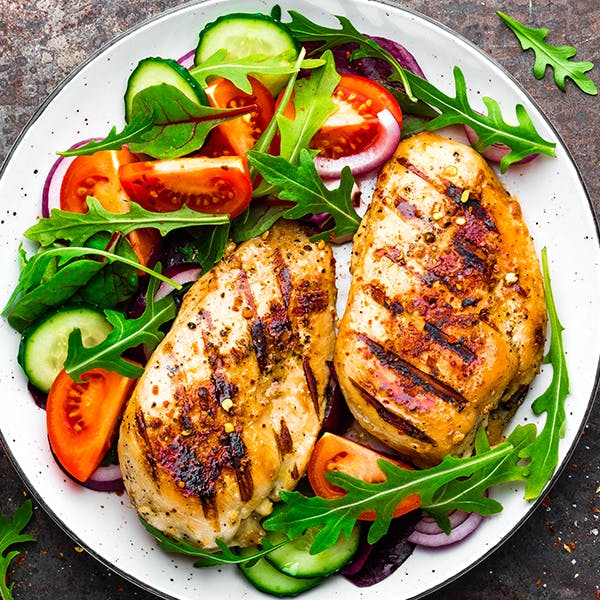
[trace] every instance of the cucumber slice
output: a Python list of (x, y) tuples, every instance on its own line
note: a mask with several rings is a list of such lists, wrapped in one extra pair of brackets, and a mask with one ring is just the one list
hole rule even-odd
[[(262, 54), (270, 56), (277, 56), (285, 52), (289, 52), (291, 60), (295, 60), (300, 50), (300, 46), (286, 26), (266, 15), (260, 14), (233, 13), (229, 15), (225, 15), (206, 25), (199, 35), (199, 41), (195, 55), (194, 64), (198, 65), (205, 61), (218, 51), (223, 49), (227, 50), (227, 58), (240, 59), (257, 54)], [(289, 79), (289, 75), (267, 75), (255, 74), (254, 76), (269, 89), (274, 96), (278, 94)]]
[(258, 589), (264, 592), (281, 597), (286, 596), (294, 596), (310, 589), (319, 584), (323, 579), (319, 577), (311, 578), (298, 578), (287, 575), (279, 571), (263, 558), (259, 558), (256, 562), (250, 562), (250, 566), (246, 563), (241, 563), (239, 567), (242, 573), (251, 584)]
[[(317, 554), (310, 554), (310, 548), (321, 527), (314, 527), (307, 530), (305, 534), (274, 550), (266, 555), (266, 560), (278, 570), (290, 576), (301, 578), (325, 577), (337, 571), (348, 562), (358, 549), (360, 534), (359, 526), (355, 526), (348, 538), (342, 533), (335, 545)], [(276, 544), (287, 539), (283, 532), (270, 532), (267, 537), (271, 543)]]
[(61, 309), (27, 328), (22, 336), (18, 354), (18, 362), (22, 367), (32, 384), (44, 392), (48, 392), (55, 378), (63, 367), (68, 351), (68, 338), (72, 331), (77, 328), (81, 331), (83, 346), (90, 347), (96, 345), (104, 340), (113, 327), (107, 320), (102, 312), (92, 308), (81, 306)]
[(129, 78), (125, 95), (125, 117), (128, 124), (135, 117), (132, 107), (135, 96), (144, 89), (162, 84), (166, 84), (174, 87), (193, 101), (204, 105), (208, 104), (206, 95), (200, 84), (194, 79), (186, 69), (174, 60), (155, 57), (150, 57), (140, 61)]

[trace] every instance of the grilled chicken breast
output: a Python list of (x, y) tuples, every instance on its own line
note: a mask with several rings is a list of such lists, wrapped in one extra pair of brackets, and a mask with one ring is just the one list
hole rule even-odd
[(335, 349), (335, 366), (342, 392), (360, 425), (420, 467), (436, 464), (447, 454), (461, 454), (468, 448), (479, 425), (486, 425), (491, 413), (508, 407), (522, 396), (539, 368), (545, 339), (546, 311), (540, 266), (517, 200), (509, 195), (482, 157), (469, 147), (426, 132), (403, 141), (380, 175), (372, 202), (356, 236), (351, 266), (352, 282), (345, 314), (341, 321)]
[(329, 372), (326, 362), (333, 356), (335, 310), (334, 263), (329, 246), (311, 243), (303, 230), (294, 223), (286, 222), (274, 226), (268, 235), (244, 243), (193, 285), (186, 295), (173, 326), (153, 354), (127, 406), (120, 431), (119, 456), (127, 492), (142, 517), (164, 533), (208, 549), (216, 548), (216, 537), (233, 546), (257, 543), (263, 535), (258, 520), (270, 511), (280, 491), (292, 489), (303, 474), (323, 419)]

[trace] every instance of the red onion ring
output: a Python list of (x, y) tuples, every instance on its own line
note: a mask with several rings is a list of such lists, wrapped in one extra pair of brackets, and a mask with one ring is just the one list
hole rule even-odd
[[(507, 145), (500, 143), (494, 143), (479, 153), (489, 161), (495, 163), (500, 163), (503, 157), (510, 153), (511, 149)], [(464, 125), (465, 132), (471, 145), (475, 144), (479, 138), (475, 131), (469, 125)], [(540, 154), (532, 154), (512, 164), (518, 165), (525, 164), (535, 159)]]
[[(52, 208), (60, 208), (60, 194), (62, 181), (70, 165), (76, 157), (72, 156), (67, 157), (63, 156), (59, 156), (52, 166), (45, 180), (42, 193), (42, 217), (46, 218), (50, 217)], [(81, 147), (90, 142), (101, 138), (91, 138), (76, 143), (71, 146), (69, 150)]]
[(104, 492), (117, 492), (122, 491), (124, 487), (121, 470), (119, 465), (108, 465), (110, 466), (100, 467), (84, 482), (81, 485), (95, 491)]
[(449, 535), (437, 526), (437, 532), (427, 533), (417, 528), (422, 526), (422, 521), (415, 526), (415, 529), (407, 539), (416, 545), (427, 547), (443, 547), (457, 542), (465, 538), (478, 528), (484, 518), (479, 514), (474, 512), (467, 515), (465, 520), (452, 529)]
[(178, 59), (177, 62), (182, 66), (187, 69), (191, 68), (194, 64), (195, 52), (197, 51), (194, 49), (192, 49)]
[[(200, 276), (203, 269), (194, 263), (182, 263), (165, 270), (163, 274), (177, 283), (184, 284), (196, 281)], [(169, 284), (163, 281), (156, 292), (154, 300), (156, 302), (165, 297), (175, 289)]]
[[(415, 526), (415, 530), (416, 530), (422, 533), (431, 534), (436, 534), (442, 531), (433, 517), (425, 516)], [(470, 513), (460, 510), (454, 510), (447, 515), (449, 519), (452, 530), (461, 524), (468, 518)]]
[(401, 130), (400, 126), (389, 110), (385, 109), (376, 114), (381, 126), (379, 134), (372, 144), (363, 151), (355, 154), (334, 159), (317, 156), (314, 161), (315, 166), (320, 176), (325, 179), (339, 178), (343, 167), (348, 166), (354, 176), (368, 173), (379, 167), (391, 157), (396, 149), (400, 140)]

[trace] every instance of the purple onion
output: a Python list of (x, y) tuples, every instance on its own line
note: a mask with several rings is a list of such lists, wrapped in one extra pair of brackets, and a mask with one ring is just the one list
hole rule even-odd
[(180, 65), (189, 70), (194, 65), (194, 61), (196, 49), (192, 49), (179, 58), (177, 61)]
[[(202, 267), (195, 263), (181, 263), (165, 270), (163, 274), (177, 283), (184, 284), (196, 281), (200, 276), (202, 272)], [(158, 301), (166, 296), (173, 291), (174, 288), (166, 282), (162, 282), (159, 287), (155, 295), (155, 301)]]
[(81, 485), (92, 490), (102, 492), (119, 492), (124, 490), (124, 487), (121, 470), (118, 464), (117, 465), (101, 466), (97, 468), (94, 472), (85, 482), (81, 482)]
[[(42, 217), (47, 218), (49, 217), (53, 208), (60, 208), (60, 194), (62, 182), (70, 164), (78, 157), (72, 156), (67, 157), (63, 156), (59, 156), (52, 166), (45, 180), (42, 193)], [(90, 138), (76, 143), (71, 146), (69, 150), (81, 147), (90, 142), (98, 140), (100, 138)]]
[[(425, 515), (420, 522), (415, 526), (415, 530), (421, 532), (421, 533), (434, 534), (440, 533), (441, 529), (434, 518)], [(461, 524), (469, 517), (470, 513), (460, 510), (454, 510), (448, 514), (451, 528), (453, 529), (457, 527)]]
[(483, 520), (483, 516), (474, 512), (472, 513), (467, 513), (467, 517), (455, 527), (452, 528), (450, 534), (446, 534), (438, 525), (435, 531), (427, 525), (427, 532), (422, 531), (423, 525), (419, 522), (415, 527), (415, 529), (407, 539), (416, 545), (427, 547), (441, 547), (461, 541), (477, 529)]

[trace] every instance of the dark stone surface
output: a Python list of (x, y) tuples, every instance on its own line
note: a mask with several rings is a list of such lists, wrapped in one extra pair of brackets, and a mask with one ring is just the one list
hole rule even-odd
[[(585, 431), (572, 458), (544, 502), (510, 540), (467, 575), (428, 597), (434, 600), (479, 600), (483, 598), (526, 600), (600, 599), (600, 460), (600, 406), (597, 402)], [(558, 129), (580, 168), (597, 213), (600, 208), (600, 126), (598, 98), (584, 95), (568, 81), (566, 94), (556, 88), (549, 74), (540, 82), (532, 76), (532, 53), (522, 53), (513, 36), (495, 15), (498, 9), (528, 24), (550, 28), (549, 42), (576, 46), (579, 60), (600, 61), (600, 5), (597, 0), (436, 0), (407, 0), (401, 4), (440, 20), (484, 49), (522, 83)], [(4, 158), (22, 127), (60, 80), (104, 43), (145, 18), (182, 3), (174, 0), (80, 0), (76, 2), (0, 0), (0, 159)], [(99, 600), (129, 598), (148, 600), (154, 597), (111, 572), (79, 549), (37, 505), (28, 530), (39, 542), (22, 546), (22, 553), (8, 571), (16, 599), (34, 598)], [(0, 512), (11, 514), (28, 494), (4, 453), (0, 450)], [(600, 79), (597, 68), (590, 74), (598, 83)]]

